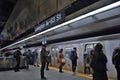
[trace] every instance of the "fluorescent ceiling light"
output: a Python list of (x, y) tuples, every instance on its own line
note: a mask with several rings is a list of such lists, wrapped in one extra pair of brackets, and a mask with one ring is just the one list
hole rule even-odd
[(56, 26), (46, 30), (34, 35), (19, 41), (5, 47), (1, 49), (0, 50), (2, 50), (6, 48), (10, 47), (22, 42), (30, 39), (35, 37), (46, 33), (52, 30), (55, 30), (56, 29), (64, 26), (77, 21), (88, 17), (94, 15), (98, 14), (99, 13), (103, 12), (107, 10), (114, 9), (112, 8), (119, 7), (120, 5), (120, 1), (114, 3), (99, 9), (93, 11), (78, 17), (68, 21)]

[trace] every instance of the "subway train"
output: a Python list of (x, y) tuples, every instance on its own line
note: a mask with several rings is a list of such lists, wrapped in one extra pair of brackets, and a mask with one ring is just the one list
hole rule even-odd
[[(103, 52), (104, 52), (106, 56), (108, 61), (107, 64), (107, 73), (109, 78), (111, 78), (115, 79), (117, 74), (116, 75), (116, 71), (114, 65), (112, 63), (112, 55), (114, 48), (119, 47), (120, 45), (120, 33), (117, 34), (107, 35), (94, 37), (82, 39), (69, 41), (62, 42), (58, 43), (50, 44), (47, 45), (47, 50), (50, 50), (52, 58), (50, 59), (52, 59), (51, 62), (51, 66), (53, 67), (57, 67), (59, 66), (57, 62), (58, 53), (59, 49), (61, 49), (62, 47), (64, 55), (66, 59), (66, 63), (64, 67), (64, 69), (71, 70), (71, 59), (70, 61), (69, 57), (73, 48), (76, 47), (77, 49), (77, 54), (78, 56), (77, 65), (78, 63), (77, 68), (77, 72), (85, 73), (85, 65), (86, 55), (90, 55), (90, 52), (94, 47), (97, 43), (101, 43), (103, 46)], [(34, 47), (28, 48), (32, 50), (33, 50), (37, 48), (39, 53), (40, 53), (41, 46), (37, 46), (39, 47)], [(89, 74), (92, 74), (92, 70), (91, 69)], [(39, 61), (40, 63), (40, 58)]]

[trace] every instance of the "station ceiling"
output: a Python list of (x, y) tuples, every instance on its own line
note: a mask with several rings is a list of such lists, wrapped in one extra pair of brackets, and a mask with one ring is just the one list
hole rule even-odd
[[(85, 37), (89, 37), (89, 34), (94, 36), (94, 34), (98, 34), (105, 35), (100, 33), (102, 33), (102, 30), (105, 34), (105, 31), (111, 31), (111, 33), (106, 33), (108, 34), (119, 33), (119, 29), (118, 29), (120, 24), (120, 7), (117, 8), (113, 9), (100, 14), (94, 15), (96, 16), (91, 16), (87, 18), (81, 20), (70, 24), (58, 29), (54, 30), (51, 31), (45, 34), (45, 35), (47, 38), (48, 42), (50, 42), (51, 43), (56, 41), (56, 42), (68, 40), (72, 40), (71, 36), (72, 37), (77, 39), (78, 36), (80, 38)], [(12, 11), (16, 4), (17, 0), (0, 0), (0, 31), (1, 29), (0, 33), (2, 31), (9, 17), (12, 12)], [(95, 8), (101, 8), (101, 7), (111, 3), (111, 2), (118, 1), (116, 0), (99, 0), (101, 1), (97, 0), (99, 1), (98, 4), (91, 5), (88, 7), (75, 13), (71, 15), (66, 17), (66, 21), (73, 18), (74, 17), (81, 15), (81, 13), (88, 10), (90, 11), (94, 9)], [(29, 45), (36, 44), (40, 42), (41, 42), (41, 40), (43, 36), (44, 35), (39, 35), (41, 36), (36, 37), (33, 39), (31, 39), (19, 44), (18, 47), (21, 44), (25, 45), (23, 44)], [(22, 38), (20, 37), (17, 38), (17, 40), (20, 39), (26, 38), (27, 37), (26, 33), (27, 34), (33, 31), (34, 31), (33, 28), (29, 30), (29, 31), (22, 35)], [(2, 45), (3, 47), (13, 43), (14, 42), (16, 42), (16, 38), (15, 39), (11, 41), (9, 40), (2, 43), (5, 43), (5, 46), (4, 44)], [(112, 31), (112, 29), (118, 30), (116, 31)], [(24, 11), (26, 12), (25, 8)], [(3, 21), (4, 23), (4, 24), (2, 23)], [(84, 5), (86, 5), (85, 3)], [(3, 14), (4, 12), (4, 16)], [(26, 37), (23, 37), (24, 36)]]
[(0, 0), (0, 33), (1, 33), (10, 15), (11, 14), (14, 7), (17, 1), (18, 0)]

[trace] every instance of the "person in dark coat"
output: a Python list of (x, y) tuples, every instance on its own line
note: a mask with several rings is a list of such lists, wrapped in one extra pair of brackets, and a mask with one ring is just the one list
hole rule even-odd
[(72, 63), (72, 67), (73, 75), (75, 75), (75, 73), (77, 65), (77, 61), (78, 57), (76, 52), (77, 50), (77, 48), (73, 48), (73, 50), (71, 54), (71, 57), (70, 58)]
[(46, 61), (47, 55), (46, 46), (44, 45), (43, 44), (42, 49), (40, 55), (41, 61), (41, 65), (42, 63), (41, 68), (41, 79), (46, 80), (46, 77), (44, 76), (44, 72)]
[(112, 62), (115, 66), (117, 73), (117, 80), (120, 80), (120, 47), (117, 47), (116, 49), (115, 47), (112, 58)]
[(26, 53), (26, 68), (28, 71), (29, 67), (30, 63), (31, 63), (30, 59), (31, 55), (29, 54), (31, 54), (31, 50), (28, 50)]
[(95, 47), (95, 53), (92, 59), (91, 64), (90, 64), (93, 70), (93, 80), (108, 80), (107, 73), (106, 74), (107, 68), (106, 67), (107, 59), (105, 55), (102, 50), (103, 47), (101, 43), (97, 43)]
[(15, 58), (17, 63), (15, 67), (14, 66), (14, 71), (17, 72), (19, 71), (20, 62), (20, 58), (21, 54), (20, 50), (18, 50), (14, 52), (14, 58)]
[(47, 51), (47, 61), (46, 70), (49, 70), (48, 65), (49, 67), (49, 63), (51, 62), (51, 56), (50, 51)]

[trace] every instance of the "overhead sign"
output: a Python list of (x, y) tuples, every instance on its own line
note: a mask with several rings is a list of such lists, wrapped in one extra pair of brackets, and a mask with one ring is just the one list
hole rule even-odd
[(44, 30), (48, 29), (54, 26), (63, 22), (64, 20), (64, 16), (63, 12), (59, 13), (58, 13), (45, 20), (39, 24), (37, 24), (39, 25), (35, 27), (35, 32), (40, 32)]

